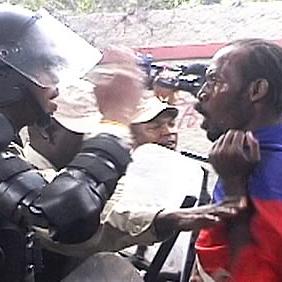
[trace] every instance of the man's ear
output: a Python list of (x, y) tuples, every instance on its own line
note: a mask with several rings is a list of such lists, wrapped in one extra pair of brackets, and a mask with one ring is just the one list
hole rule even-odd
[(251, 101), (255, 103), (256, 102), (260, 101), (260, 100), (265, 98), (268, 94), (269, 90), (269, 84), (267, 80), (265, 79), (258, 79), (252, 82), (251, 83), (249, 87), (249, 96)]

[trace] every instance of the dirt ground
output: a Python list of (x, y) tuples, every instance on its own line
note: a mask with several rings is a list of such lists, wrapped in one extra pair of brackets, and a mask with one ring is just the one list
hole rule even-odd
[[(222, 42), (226, 42), (236, 39), (250, 37), (259, 37), (269, 39), (280, 39), (282, 32), (282, 1), (266, 2), (248, 2), (243, 0), (237, 1), (226, 0), (224, 4), (202, 5), (189, 5), (173, 10), (144, 10), (140, 9), (129, 15), (125, 13), (98, 13), (86, 15), (74, 16), (69, 16), (64, 18), (71, 28), (76, 31), (84, 37), (90, 42), (99, 47), (104, 47), (110, 44), (126, 45), (132, 47), (165, 46), (171, 46), (187, 44)], [(234, 3), (242, 3), (239, 5), (234, 5)]]

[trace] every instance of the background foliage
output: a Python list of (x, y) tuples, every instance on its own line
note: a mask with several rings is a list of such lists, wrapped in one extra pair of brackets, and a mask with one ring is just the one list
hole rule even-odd
[[(96, 12), (122, 12), (133, 13), (138, 8), (149, 10), (152, 9), (171, 9), (176, 8), (184, 4), (188, 4), (192, 2), (195, 4), (208, 4), (219, 3), (225, 0), (10, 0), (6, 1), (0, 0), (0, 3), (7, 2), (14, 4), (20, 4), (25, 6), (34, 10), (38, 9), (40, 7), (44, 7), (49, 10), (64, 10), (79, 13), (83, 12), (87, 13)], [(255, 1), (268, 1), (266, 0), (252, 0)]]

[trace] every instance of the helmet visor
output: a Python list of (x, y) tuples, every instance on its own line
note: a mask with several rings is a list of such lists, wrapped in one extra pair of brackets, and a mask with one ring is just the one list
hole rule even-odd
[[(101, 52), (92, 46), (63, 24), (50, 15), (46, 10), (42, 9), (35, 13), (25, 9), (13, 7), (13, 16), (18, 13), (17, 24), (15, 28), (10, 29), (10, 33), (0, 42), (0, 59), (5, 63), (9, 65), (34, 83), (41, 87), (48, 87), (56, 85), (59, 83), (63, 85), (68, 85), (73, 79), (82, 77), (100, 61), (102, 57)], [(10, 10), (6, 13), (11, 13), (11, 5)], [(3, 16), (3, 11), (0, 11)]]

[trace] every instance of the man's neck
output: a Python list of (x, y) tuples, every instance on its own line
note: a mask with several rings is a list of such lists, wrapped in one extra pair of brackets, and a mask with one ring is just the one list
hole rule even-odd
[(45, 149), (47, 148), (47, 146), (41, 145), (36, 142), (34, 142), (30, 141), (30, 146), (39, 154), (51, 163), (49, 164), (52, 164), (52, 166), (56, 167), (51, 157), (49, 156), (51, 155), (49, 151)]
[(268, 111), (263, 112), (263, 113), (255, 115), (255, 119), (254, 117), (251, 122), (246, 126), (245, 130), (249, 130), (254, 131), (260, 128), (273, 126), (278, 124), (282, 123), (282, 115), (280, 114), (278, 114)]

